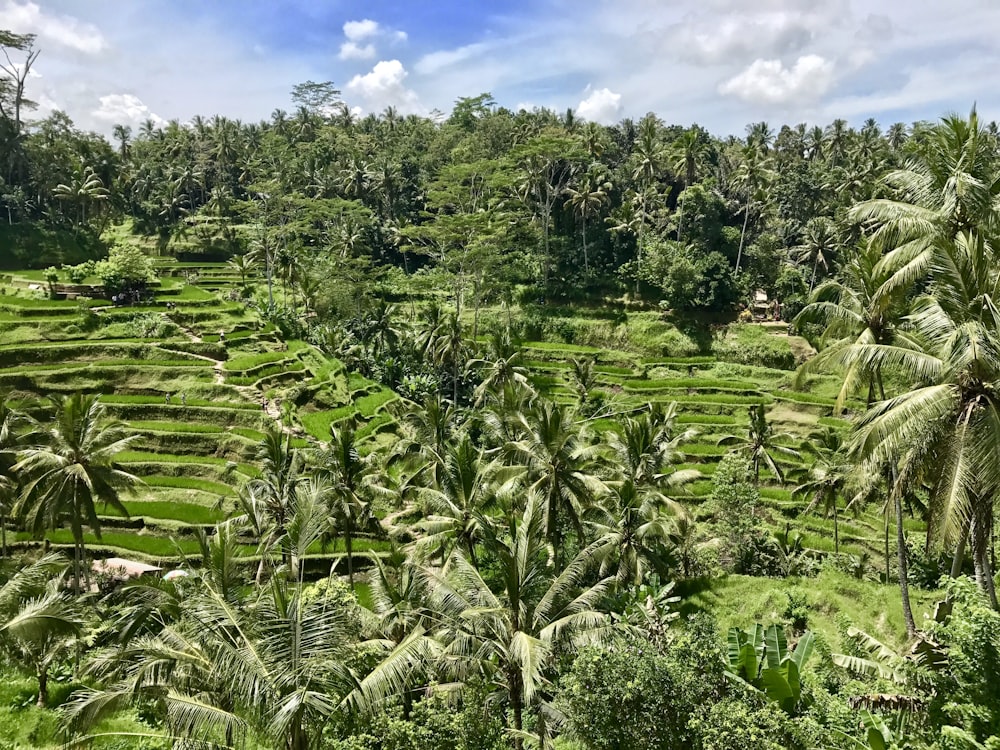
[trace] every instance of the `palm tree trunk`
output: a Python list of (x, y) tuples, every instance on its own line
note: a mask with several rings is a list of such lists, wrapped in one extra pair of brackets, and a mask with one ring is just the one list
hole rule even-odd
[(585, 264), (585, 270), (589, 272), (589, 264), (586, 229), (586, 211), (584, 211), (581, 216), (582, 220), (582, 230), (583, 248)]
[(739, 273), (748, 222), (751, 205), (751, 201), (748, 194), (748, 198), (745, 210), (745, 217), (742, 227), (738, 252), (735, 269), (735, 274)]
[(902, 503), (899, 492), (894, 492), (894, 503), (897, 532), (897, 543), (898, 573), (904, 619), (908, 637), (913, 637), (916, 633), (916, 628), (911, 606), (908, 588), (908, 567), (903, 524)]
[(838, 516), (838, 512), (836, 503), (836, 499), (834, 499), (833, 510), (834, 529), (835, 543), (835, 554), (839, 556), (839, 535)]
[(520, 734), (523, 729), (523, 702), (522, 687), (519, 674), (513, 673), (508, 680), (508, 686), (509, 694), (513, 716), (513, 727), (516, 733), (514, 740), (514, 744), (515, 750), (523, 750), (523, 740)]
[(964, 561), (966, 547), (970, 529), (971, 519), (966, 519), (963, 523), (960, 535), (957, 541), (950, 572), (950, 578), (956, 578), (960, 575)]
[(39, 666), (38, 668), (37, 677), (39, 685), (38, 697), (37, 699), (36, 706), (40, 708), (46, 708), (48, 701), (48, 670), (47, 666)]
[(352, 550), (353, 548), (353, 535), (349, 532), (345, 532), (345, 549), (348, 568), (349, 584), (352, 590), (354, 589), (354, 576)]
[(994, 585), (992, 567), (989, 552), (992, 522), (992, 508), (988, 503), (979, 501), (974, 510), (971, 531), (977, 583), (985, 595), (989, 597), (991, 605), (995, 610), (1000, 609)]

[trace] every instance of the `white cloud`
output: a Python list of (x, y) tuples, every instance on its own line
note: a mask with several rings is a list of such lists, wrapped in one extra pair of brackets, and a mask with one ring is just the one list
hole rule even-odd
[(368, 74), (354, 76), (346, 86), (346, 90), (359, 97), (370, 111), (383, 109), (388, 106), (395, 106), (402, 114), (421, 113), (425, 110), (420, 104), (417, 94), (403, 84), (409, 73), (398, 59), (379, 61)]
[(88, 54), (98, 54), (106, 49), (107, 43), (99, 29), (92, 24), (82, 22), (73, 16), (54, 15), (43, 11), (37, 4), (30, 2), (19, 3), (14, 0), (7, 0), (0, 8), (0, 25), (17, 33), (32, 33), (37, 35), (42, 42), (50, 42)]
[(94, 117), (107, 123), (118, 124), (137, 125), (148, 119), (152, 120), (158, 127), (166, 124), (166, 120), (150, 110), (137, 96), (130, 94), (111, 94), (99, 97), (100, 106), (90, 112)]
[(341, 44), (338, 56), (340, 60), (362, 60), (373, 59), (378, 53), (374, 41), (387, 41), (391, 46), (408, 41), (408, 36), (405, 31), (389, 29), (370, 19), (364, 19), (359, 21), (349, 21), (344, 23), (342, 28), (346, 41)]
[(376, 53), (376, 48), (371, 44), (360, 45), (353, 41), (346, 41), (341, 45), (338, 57), (342, 60), (359, 59), (371, 59), (375, 57)]
[(380, 26), (377, 22), (370, 19), (364, 19), (360, 21), (349, 21), (343, 24), (343, 31), (346, 38), (354, 43), (378, 35), (380, 31)]
[(423, 75), (432, 75), (439, 71), (456, 65), (477, 56), (489, 48), (485, 43), (474, 43), (449, 50), (441, 50), (427, 54), (420, 58), (414, 66), (415, 71)]
[(612, 124), (619, 119), (623, 108), (621, 103), (622, 95), (614, 92), (607, 88), (603, 88), (590, 91), (588, 87), (589, 94), (577, 105), (577, 114), (584, 119), (603, 124)]
[(749, 102), (772, 104), (784, 104), (817, 99), (828, 91), (834, 80), (834, 63), (817, 55), (812, 54), (799, 57), (792, 67), (787, 67), (779, 60), (756, 60), (747, 68), (718, 87), (719, 94), (733, 95)]

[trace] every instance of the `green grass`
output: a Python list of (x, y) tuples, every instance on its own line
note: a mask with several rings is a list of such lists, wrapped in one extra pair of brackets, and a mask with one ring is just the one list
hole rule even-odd
[(230, 495), (234, 494), (233, 488), (225, 484), (192, 477), (178, 477), (151, 475), (143, 478), (144, 483), (151, 487), (173, 488), (194, 490), (217, 495)]
[[(211, 525), (225, 519), (225, 514), (221, 511), (208, 507), (192, 503), (184, 503), (157, 501), (134, 501), (124, 500), (123, 504), (131, 518), (169, 519), (191, 525)], [(102, 516), (121, 517), (120, 513), (109, 507), (99, 507), (98, 511)]]
[(330, 437), (330, 426), (334, 423), (355, 414), (358, 410), (356, 405), (350, 404), (331, 410), (299, 414), (299, 419), (304, 429), (312, 436), (322, 441), (328, 441)]
[[(818, 577), (807, 579), (766, 579), (732, 575), (710, 580), (697, 579), (679, 584), (678, 591), (682, 596), (681, 612), (685, 615), (704, 610), (713, 615), (722, 634), (733, 626), (744, 628), (756, 622), (769, 623), (782, 621), (791, 594), (805, 600), (808, 613), (807, 627), (824, 638), (834, 652), (844, 647), (840, 640), (837, 618), (843, 615), (854, 625), (882, 640), (900, 647), (907, 641), (898, 588), (857, 580), (833, 570), (824, 570)], [(937, 593), (911, 589), (914, 614), (918, 622), (933, 610), (933, 602), (941, 597)]]
[(128, 424), (132, 429), (162, 432), (181, 433), (212, 434), (225, 432), (224, 428), (215, 425), (211, 425), (183, 422), (149, 421), (133, 421)]
[(265, 352), (265, 353), (246, 355), (235, 357), (229, 360), (224, 364), (224, 368), (228, 371), (246, 371), (264, 364), (280, 362), (291, 358), (288, 352)]
[(378, 411), (388, 403), (398, 399), (397, 394), (389, 389), (383, 389), (360, 398), (355, 402), (355, 406), (360, 413), (366, 417), (374, 416)]
[[(108, 404), (148, 404), (168, 406), (163, 396), (153, 396), (129, 394), (107, 394), (100, 397), (100, 402)], [(185, 406), (194, 407), (208, 407), (221, 409), (260, 410), (260, 404), (245, 402), (229, 402), (188, 398)], [(179, 395), (174, 394), (169, 405), (182, 407)]]

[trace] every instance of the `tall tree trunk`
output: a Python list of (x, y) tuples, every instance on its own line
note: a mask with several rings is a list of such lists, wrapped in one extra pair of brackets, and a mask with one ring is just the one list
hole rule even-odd
[(515, 750), (523, 750), (523, 740), (520, 734), (523, 730), (523, 689), (519, 674), (515, 673), (508, 678), (508, 688), (510, 695), (510, 699), (513, 716), (513, 727), (517, 734), (514, 739), (514, 744)]
[(583, 248), (585, 264), (585, 271), (589, 271), (589, 263), (586, 228), (586, 211), (584, 210), (581, 215), (582, 221), (582, 230)]
[(956, 578), (960, 575), (964, 561), (966, 547), (970, 529), (971, 519), (966, 519), (962, 525), (960, 535), (957, 541), (950, 572), (950, 578)]
[(903, 614), (908, 636), (912, 638), (916, 633), (916, 629), (911, 606), (908, 588), (908, 572), (907, 553), (905, 545), (905, 535), (903, 525), (902, 500), (899, 492), (893, 492), (897, 531), (897, 548), (899, 583), (901, 595)]
[(834, 529), (835, 543), (835, 554), (839, 556), (839, 536), (838, 513), (836, 499), (834, 499), (833, 510)]
[(349, 584), (352, 590), (354, 589), (354, 579), (353, 558), (352, 554), (353, 546), (353, 535), (349, 532), (345, 532), (345, 546), (348, 568)]
[(37, 676), (39, 687), (38, 696), (36, 706), (40, 708), (46, 708), (48, 701), (48, 666), (39, 666)]
[(992, 508), (990, 504), (980, 500), (974, 509), (971, 530), (971, 537), (977, 582), (985, 595), (989, 598), (991, 605), (994, 609), (1000, 609), (996, 594), (990, 557), (990, 547), (992, 524)]
[(735, 269), (735, 273), (738, 274), (740, 270), (740, 266), (744, 247), (746, 233), (752, 202), (748, 194), (748, 198), (745, 210), (745, 217), (742, 227)]

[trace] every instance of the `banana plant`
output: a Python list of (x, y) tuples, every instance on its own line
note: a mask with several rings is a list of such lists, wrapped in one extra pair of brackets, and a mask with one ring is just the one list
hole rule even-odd
[(727, 638), (729, 668), (726, 672), (730, 677), (744, 682), (763, 693), (769, 700), (778, 704), (780, 708), (790, 715), (795, 713), (801, 703), (801, 672), (813, 649), (815, 636), (807, 630), (800, 639), (793, 650), (789, 651), (783, 628), (773, 624), (766, 629), (760, 624), (756, 624), (752, 630), (744, 631), (735, 627), (730, 629)]
[(865, 735), (864, 741), (835, 729), (833, 733), (851, 743), (852, 750), (895, 750), (901, 746), (901, 731), (895, 731), (880, 717), (867, 710), (861, 710), (860, 715)]

